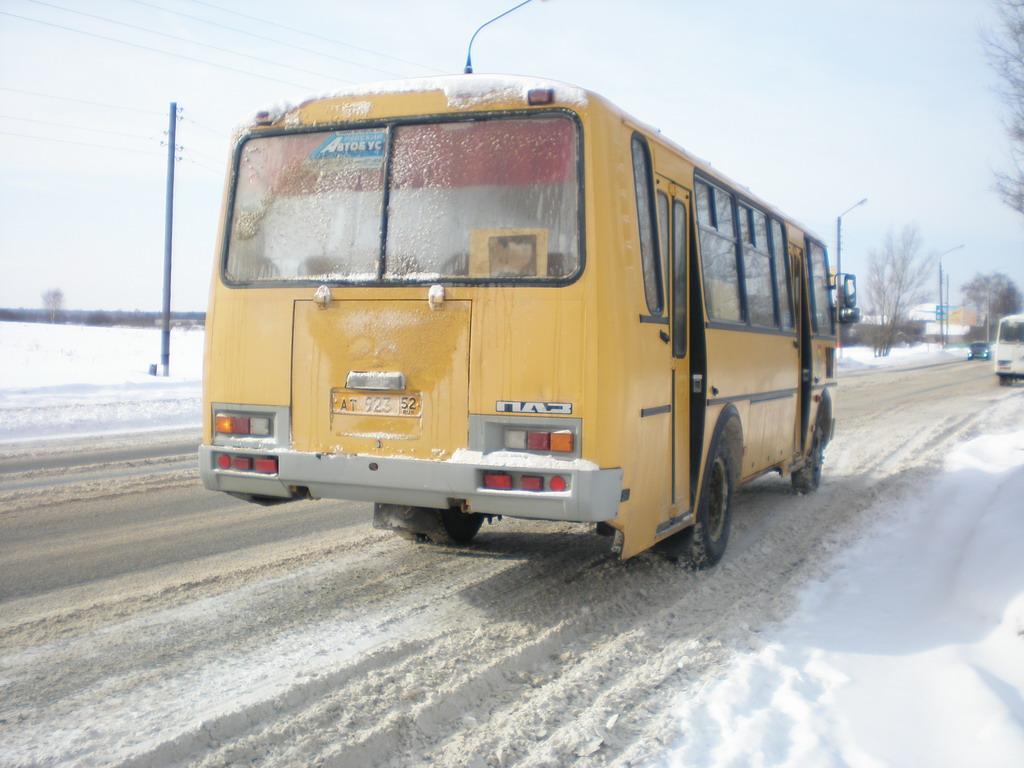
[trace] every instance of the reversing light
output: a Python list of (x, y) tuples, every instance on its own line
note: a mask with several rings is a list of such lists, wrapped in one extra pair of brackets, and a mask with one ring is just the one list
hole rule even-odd
[(526, 430), (510, 429), (505, 432), (505, 448), (515, 450), (525, 450), (527, 447), (527, 434)]

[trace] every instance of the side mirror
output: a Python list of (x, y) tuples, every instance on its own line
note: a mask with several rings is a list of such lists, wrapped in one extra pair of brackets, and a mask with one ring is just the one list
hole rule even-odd
[(857, 304), (857, 297), (856, 276), (851, 274), (842, 274), (838, 276), (839, 290), (838, 302), (837, 303), (840, 308), (854, 308)]
[(836, 302), (838, 322), (842, 324), (850, 324), (859, 322), (861, 318), (861, 312), (857, 306), (857, 297), (856, 276), (851, 274), (839, 274), (836, 278), (837, 293)]
[(852, 307), (854, 308), (844, 307), (838, 309), (838, 321), (842, 324), (851, 324), (859, 322), (861, 318), (861, 312), (860, 308)]

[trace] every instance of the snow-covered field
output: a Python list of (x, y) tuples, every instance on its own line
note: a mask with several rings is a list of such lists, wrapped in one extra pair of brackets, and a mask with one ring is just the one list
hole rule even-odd
[(150, 366), (161, 361), (161, 332), (156, 329), (116, 328), (0, 322), (0, 350), (4, 362), (0, 369), (0, 442), (130, 431), (200, 426), (203, 329), (171, 330), (169, 377), (149, 376)]
[[(699, 768), (740, 768), (764, 766), (838, 767), (1016, 768), (1024, 762), (1024, 502), (1024, 387), (1000, 392), (982, 433), (956, 447), (940, 471), (913, 472), (915, 486), (895, 500), (880, 494), (860, 519), (853, 546), (838, 549), (823, 578), (804, 585), (796, 611), (773, 626), (743, 626), (748, 643), (696, 693), (665, 690), (682, 735), (656, 763)], [(0, 442), (196, 425), (199, 421), (202, 331), (176, 332), (172, 340), (172, 378), (159, 380), (146, 373), (159, 356), (158, 331), (0, 323)], [(0, 718), (0, 765), (116, 763), (135, 754), (126, 718), (144, 713), (83, 712), (84, 723), (62, 723), (67, 742), (46, 741), (58, 737), (22, 728), (9, 711)], [(929, 365), (963, 354), (917, 347), (877, 361), (868, 350), (844, 349), (841, 369), (851, 377), (878, 365)], [(628, 701), (573, 753), (587, 765), (602, 765), (601, 744), (629, 719)], [(225, 666), (222, 683), (243, 713), (259, 690)], [(620, 751), (610, 765), (650, 765), (649, 752), (639, 747)], [(282, 667), (283, 680), (304, 674), (287, 655), (264, 662), (267, 670)], [(0, 703), (13, 670), (0, 657)], [(850, 461), (838, 443), (830, 460), (838, 472)], [(500, 757), (466, 759), (464, 764), (503, 765)], [(597, 681), (578, 682), (582, 694), (593, 697)], [(288, 758), (313, 761), (319, 753), (292, 752)], [(463, 717), (468, 730), (482, 714), (468, 711)], [(195, 670), (199, 678), (216, 670)], [(155, 729), (161, 722), (137, 723)], [(392, 758), (377, 753), (380, 764)]]

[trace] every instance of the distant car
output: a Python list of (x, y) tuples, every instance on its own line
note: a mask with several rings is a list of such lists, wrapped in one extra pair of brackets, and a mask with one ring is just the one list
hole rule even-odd
[(968, 351), (968, 360), (981, 359), (986, 360), (990, 359), (991, 353), (990, 346), (988, 343), (980, 342), (974, 342), (970, 344)]

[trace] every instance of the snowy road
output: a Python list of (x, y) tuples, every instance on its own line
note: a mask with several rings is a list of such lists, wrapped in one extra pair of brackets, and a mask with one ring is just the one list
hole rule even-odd
[(737, 495), (730, 549), (719, 568), (700, 574), (685, 573), (654, 554), (620, 563), (607, 555), (608, 541), (573, 526), (507, 520), (483, 530), (471, 547), (449, 549), (410, 543), (371, 529), (368, 505), (326, 501), (257, 508), (201, 489), (186, 435), (165, 435), (166, 449), (133, 455), (130, 443), (107, 443), (100, 455), (76, 450), (70, 458), (60, 444), (29, 454), (12, 445), (0, 449), (0, 765), (465, 765), (469, 766), (648, 765), (665, 760), (682, 735), (677, 702), (713, 682), (739, 650), (756, 649), (765, 631), (791, 612), (800, 587), (829, 573), (833, 557), (875, 523), (880, 501), (912, 497), (953, 447), (1019, 410), (1024, 390), (998, 388), (989, 365), (957, 361), (924, 367), (845, 373), (838, 395), (839, 434), (827, 451), (824, 484), (816, 495), (794, 498), (781, 478), (765, 477)]

